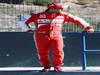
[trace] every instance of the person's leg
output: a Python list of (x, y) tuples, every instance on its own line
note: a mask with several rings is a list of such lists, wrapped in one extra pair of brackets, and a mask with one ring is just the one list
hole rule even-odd
[(44, 66), (50, 65), (49, 56), (48, 54), (49, 52), (48, 48), (49, 50), (49, 38), (47, 37), (43, 34), (41, 34), (37, 33), (37, 35), (36, 33), (34, 39), (35, 37), (35, 43), (37, 48), (37, 52), (39, 57), (40, 64)]
[(63, 65), (64, 54), (63, 49), (63, 39), (61, 35), (60, 35), (57, 37), (53, 40), (52, 40), (51, 44), (53, 57), (53, 65), (55, 70), (59, 72), (63, 72), (62, 68), (61, 70), (61, 65)]

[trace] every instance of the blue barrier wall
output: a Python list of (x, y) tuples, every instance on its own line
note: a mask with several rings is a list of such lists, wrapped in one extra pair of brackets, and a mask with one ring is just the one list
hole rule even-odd
[[(36, 66), (40, 66), (38, 60), (37, 53), (34, 42), (33, 38), (33, 34), (31, 34), (23, 32), (1, 32), (0, 35), (0, 67), (27, 67)], [(64, 39), (64, 45), (65, 43), (64, 50), (65, 55), (64, 64), (65, 62), (64, 66), (81, 66), (82, 64), (81, 59), (82, 61), (81, 56), (81, 45), (80, 41), (81, 41), (80, 37), (81, 33), (63, 33)], [(88, 40), (87, 41), (88, 46), (87, 49), (100, 49), (100, 35), (93, 33), (95, 34), (90, 34), (86, 36)], [(88, 60), (88, 65), (95, 66), (93, 65), (97, 66), (100, 66), (100, 62), (99, 57), (100, 59), (100, 53), (89, 53), (88, 56), (89, 62)]]

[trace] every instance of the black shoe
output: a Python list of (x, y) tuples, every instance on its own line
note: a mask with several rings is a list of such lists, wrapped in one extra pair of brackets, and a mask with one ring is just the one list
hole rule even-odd
[(44, 67), (42, 70), (42, 72), (46, 72), (50, 71), (51, 67), (50, 65), (48, 66), (49, 65), (45, 66)]

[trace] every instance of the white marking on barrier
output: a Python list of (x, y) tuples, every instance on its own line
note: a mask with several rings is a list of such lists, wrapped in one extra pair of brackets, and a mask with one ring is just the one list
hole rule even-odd
[[(63, 68), (65, 72), (100, 72), (100, 67), (87, 67), (87, 70), (86, 71), (82, 71), (82, 67), (61, 67)], [(36, 70), (40, 70), (44, 67), (0, 67), (0, 71), (31, 71), (34, 70), (32, 71)], [(54, 70), (53, 66), (51, 69), (52, 70)]]

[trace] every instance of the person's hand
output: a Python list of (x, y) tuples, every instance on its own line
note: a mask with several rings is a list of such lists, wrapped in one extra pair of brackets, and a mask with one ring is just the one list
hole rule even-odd
[(35, 32), (34, 31), (30, 29), (25, 32), (31, 33)]
[(93, 33), (94, 31), (94, 29), (91, 29), (87, 30), (87, 33)]
[(87, 31), (87, 33), (93, 33), (94, 31), (93, 27), (91, 26), (89, 26), (85, 28), (85, 31)]

